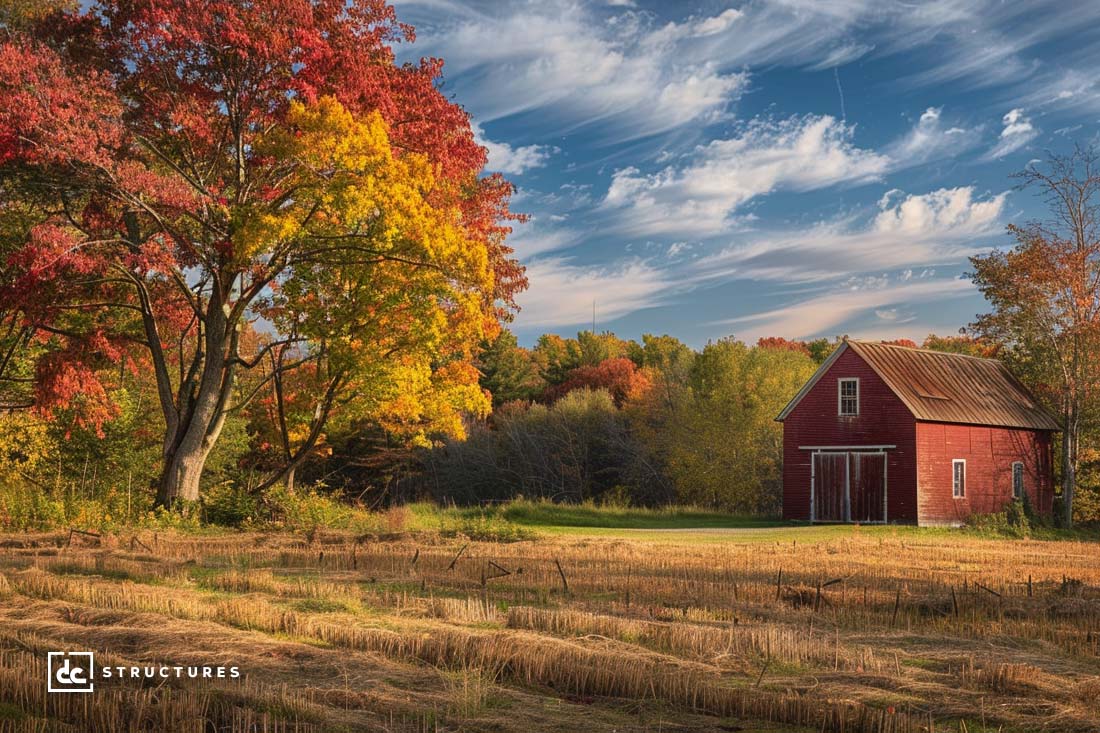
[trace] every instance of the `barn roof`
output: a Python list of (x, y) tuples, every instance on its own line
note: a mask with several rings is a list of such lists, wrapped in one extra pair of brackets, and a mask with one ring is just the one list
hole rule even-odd
[(782, 421), (845, 350), (851, 349), (875, 372), (907, 407), (917, 420), (1043, 430), (1060, 430), (1057, 421), (1039, 405), (1033, 396), (1000, 361), (866, 341), (846, 340), (820, 368), (777, 418)]

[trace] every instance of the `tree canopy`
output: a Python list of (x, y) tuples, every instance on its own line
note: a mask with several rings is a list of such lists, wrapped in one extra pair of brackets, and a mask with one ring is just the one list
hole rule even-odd
[[(153, 374), (164, 425), (160, 502), (197, 498), (201, 471), (230, 414), (262, 396), (282, 401), (292, 381), (296, 408), (283, 410), (282, 432), (294, 434), (279, 471), (285, 473), (313, 449), (333, 415), (385, 410), (402, 430), (461, 430), (455, 410), (488, 410), (471, 364), (477, 343), (494, 336), (526, 280), (506, 245), (511, 186), (499, 176), (480, 176), (486, 153), (474, 140), (466, 112), (439, 92), (440, 59), (396, 65), (392, 46), (414, 35), (381, 0), (275, 0), (263, 3), (169, 0), (101, 0), (85, 10), (64, 7), (4, 24), (0, 47), (0, 91), (8, 101), (0, 111), (0, 246), (6, 261), (0, 302), (11, 338), (34, 344), (35, 407), (44, 414), (78, 400), (85, 423), (99, 427), (115, 412), (102, 366), (118, 363)], [(250, 323), (261, 337), (241, 338)]]

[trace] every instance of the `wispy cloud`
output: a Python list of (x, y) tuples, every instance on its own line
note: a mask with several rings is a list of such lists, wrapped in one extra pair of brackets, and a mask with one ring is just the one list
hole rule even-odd
[(895, 190), (883, 197), (877, 214), (866, 224), (859, 225), (850, 218), (837, 221), (823, 221), (803, 231), (774, 232), (744, 244), (733, 246), (693, 262), (693, 278), (701, 281), (737, 278), (763, 279), (784, 282), (824, 282), (860, 273), (923, 267), (961, 262), (967, 256), (988, 246), (987, 238), (999, 230), (1007, 193), (976, 199), (972, 186), (938, 190), (919, 195), (903, 195)]
[[(531, 289), (520, 298), (523, 309), (517, 323), (523, 327), (564, 326), (588, 322), (595, 299), (599, 318), (610, 319), (666, 302), (672, 294), (723, 282), (768, 280), (776, 283), (809, 284), (826, 294), (793, 306), (715, 323), (719, 325), (749, 324), (754, 332), (798, 336), (819, 333), (859, 313), (889, 310), (930, 292), (961, 293), (964, 287), (950, 278), (936, 278), (936, 266), (957, 264), (967, 256), (990, 246), (985, 239), (998, 231), (1007, 194), (976, 198), (972, 188), (962, 187), (909, 196), (894, 190), (884, 197), (876, 214), (862, 226), (850, 219), (822, 222), (804, 231), (776, 233), (700, 258), (676, 259), (691, 247), (682, 241), (668, 247), (664, 264), (637, 259), (606, 265), (580, 265), (568, 257), (538, 257), (527, 263)], [(565, 242), (578, 243), (581, 238), (565, 232), (552, 232), (527, 252), (549, 252)], [(906, 322), (908, 318), (895, 315), (894, 321)], [(807, 325), (794, 327), (799, 318)], [(941, 283), (937, 291), (929, 282)]]
[(475, 124), (473, 128), (475, 140), (478, 144), (486, 148), (488, 156), (487, 170), (500, 172), (505, 174), (520, 175), (530, 169), (544, 166), (552, 153), (550, 146), (540, 145), (513, 146), (505, 142), (498, 142), (487, 139), (481, 127)]
[[(916, 305), (972, 295), (977, 291), (968, 279), (942, 278), (915, 282), (892, 282), (876, 288), (854, 290), (849, 287), (830, 288), (812, 297), (783, 307), (759, 313), (718, 321), (715, 325), (736, 326), (736, 336), (749, 341), (763, 336), (782, 335), (791, 338), (809, 338), (825, 335), (835, 335), (837, 330), (856, 319), (869, 316), (892, 324), (884, 331), (897, 335), (897, 307)], [(884, 332), (881, 326), (875, 332)]]
[(886, 174), (934, 160), (955, 157), (981, 144), (981, 128), (944, 124), (941, 108), (929, 107), (907, 133), (879, 152), (855, 145), (854, 128), (828, 115), (793, 117), (782, 121), (753, 119), (737, 137), (715, 140), (698, 148), (686, 164), (645, 174), (633, 166), (615, 171), (602, 206), (617, 213), (617, 227), (628, 234), (714, 237), (736, 223), (736, 211), (753, 199), (777, 191), (810, 191), (840, 184), (852, 185), (878, 180)]
[(870, 44), (851, 42), (843, 42), (832, 49), (827, 51), (821, 59), (809, 65), (808, 69), (812, 71), (818, 71), (840, 67), (858, 60), (874, 50), (874, 46)]
[(942, 118), (942, 107), (929, 107), (921, 115), (918, 121), (906, 135), (896, 141), (887, 148), (886, 153), (894, 162), (894, 167), (902, 167), (927, 162), (934, 159), (954, 157), (978, 145), (981, 140), (981, 129), (956, 125), (946, 125)]
[(607, 321), (646, 307), (657, 305), (667, 296), (674, 283), (666, 271), (641, 260), (637, 260), (606, 266), (589, 266), (579, 265), (566, 258), (548, 257), (535, 260), (527, 265), (527, 274), (532, 286), (519, 296), (520, 313), (517, 317), (517, 325), (524, 328), (559, 327), (589, 323), (595, 305), (597, 319)]
[[(1009, 4), (999, 0), (942, 0), (915, 4), (907, 0), (847, 0), (838, 3), (813, 0), (761, 0), (707, 15), (692, 15), (674, 22), (657, 23), (654, 13), (637, 9), (634, 0), (541, 0), (397, 0), (400, 12), (419, 24), (418, 52), (438, 54), (467, 79), (462, 98), (486, 121), (521, 111), (547, 109), (558, 122), (628, 121), (629, 135), (664, 130), (718, 114), (745, 89), (745, 71), (779, 65), (820, 71), (872, 56), (883, 58), (920, 53), (920, 60), (902, 80), (909, 86), (957, 85), (970, 88), (998, 86), (1012, 90), (1016, 98), (1089, 88), (1100, 53), (1100, 3), (1068, 3), (1057, 0), (1026, 0)], [(1032, 58), (1044, 44), (1059, 43), (1058, 72)]]
[(987, 154), (988, 159), (1000, 159), (1025, 147), (1038, 136), (1039, 131), (1020, 107), (1011, 110), (1003, 116), (1002, 121), (1004, 126), (997, 143)]
[(539, 109), (563, 125), (574, 126), (598, 122), (614, 124), (617, 140), (667, 131), (690, 122), (716, 120), (746, 87), (748, 75), (734, 70), (721, 70), (708, 61), (688, 62), (677, 55), (677, 43), (687, 38), (716, 35), (736, 20), (738, 11), (726, 11), (712, 17), (694, 18), (684, 24), (652, 28), (649, 15), (631, 10), (622, 11), (606, 20), (581, 3), (550, 0), (544, 3), (503, 4), (486, 16), (456, 18), (420, 31), (420, 44), (448, 59), (450, 72), (464, 76), (463, 100), (485, 122)]
[(633, 166), (615, 172), (603, 204), (606, 209), (617, 211), (617, 226), (628, 233), (641, 234), (715, 235), (726, 229), (735, 210), (754, 198), (777, 190), (806, 191), (843, 183), (872, 181), (886, 172), (890, 162), (887, 157), (855, 146), (851, 140), (853, 129), (830, 116), (807, 116), (778, 121), (755, 120), (737, 137), (712, 141), (698, 150), (692, 162), (680, 168), (670, 166), (654, 174), (644, 174)]
[(581, 238), (577, 232), (565, 226), (554, 226), (541, 217), (529, 221), (515, 224), (512, 235), (508, 238), (508, 246), (512, 247), (518, 257), (525, 261), (535, 256), (558, 250), (569, 248), (579, 243)]

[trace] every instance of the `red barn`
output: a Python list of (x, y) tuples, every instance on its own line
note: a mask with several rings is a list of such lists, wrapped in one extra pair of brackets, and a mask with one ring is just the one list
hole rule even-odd
[(999, 361), (863, 341), (846, 340), (824, 363), (776, 419), (784, 423), (783, 515), (785, 519), (830, 522), (914, 522), (921, 525), (960, 524), (970, 514), (997, 512), (1014, 497), (1026, 496), (1038, 511), (1050, 513), (1053, 498), (1052, 437), (1060, 426)]

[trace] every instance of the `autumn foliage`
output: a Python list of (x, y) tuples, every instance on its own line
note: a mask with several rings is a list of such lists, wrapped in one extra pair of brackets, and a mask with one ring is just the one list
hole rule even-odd
[[(498, 176), (480, 177), (486, 152), (474, 141), (467, 114), (438, 89), (442, 61), (398, 65), (391, 46), (413, 39), (413, 31), (381, 0), (275, 0), (263, 3), (169, 0), (103, 0), (85, 8), (62, 7), (49, 13), (24, 13), (0, 35), (0, 186), (0, 238), (5, 263), (0, 309), (35, 342), (36, 408), (44, 415), (79, 403), (83, 421), (99, 430), (112, 414), (108, 364), (120, 364), (152, 376), (165, 427), (159, 493), (162, 503), (197, 498), (201, 472), (231, 413), (260, 400), (294, 399), (276, 423), (284, 450), (277, 473), (290, 471), (323, 441), (326, 422), (380, 415), (413, 439), (433, 431), (460, 432), (459, 412), (485, 413), (489, 406), (470, 365), (477, 344), (495, 335), (526, 280), (506, 244), (511, 186)], [(259, 339), (241, 337), (258, 323)]]
[(612, 397), (616, 405), (621, 407), (628, 399), (641, 397), (653, 386), (647, 374), (636, 366), (634, 362), (624, 356), (605, 360), (595, 365), (577, 367), (569, 372), (565, 381), (546, 390), (546, 398), (551, 401), (577, 389), (606, 390)]

